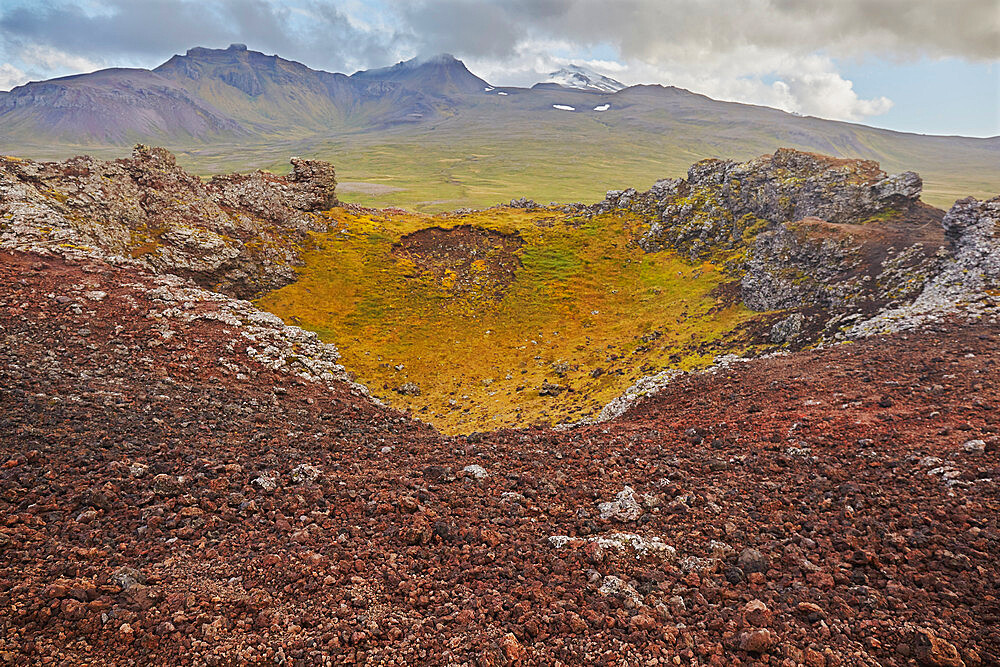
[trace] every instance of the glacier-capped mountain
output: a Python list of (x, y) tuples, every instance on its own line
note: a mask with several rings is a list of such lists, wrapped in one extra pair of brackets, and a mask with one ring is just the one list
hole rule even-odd
[(613, 93), (626, 88), (626, 85), (616, 80), (598, 73), (588, 68), (577, 65), (569, 65), (549, 74), (547, 78), (540, 83), (554, 83), (568, 88)]

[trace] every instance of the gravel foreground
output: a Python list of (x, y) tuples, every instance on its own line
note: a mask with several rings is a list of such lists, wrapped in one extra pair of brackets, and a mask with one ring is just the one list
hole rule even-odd
[(163, 282), (134, 268), (18, 252), (0, 253), (0, 665), (196, 665), (283, 664), (892, 665), (1000, 665), (1000, 581), (999, 324), (940, 324), (914, 332), (729, 366), (714, 373), (684, 375), (613, 422), (564, 430), (510, 430), (452, 438), (375, 403), (331, 372), (289, 374), (295, 353), (255, 348), (247, 330), (208, 301), (165, 303)]

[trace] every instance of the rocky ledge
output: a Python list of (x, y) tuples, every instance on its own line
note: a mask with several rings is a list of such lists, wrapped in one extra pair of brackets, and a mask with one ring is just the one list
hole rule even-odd
[(797, 345), (866, 335), (871, 332), (913, 328), (930, 319), (959, 314), (971, 319), (1000, 314), (998, 298), (1000, 250), (999, 197), (987, 201), (961, 200), (947, 213), (920, 202), (921, 178), (911, 171), (890, 177), (873, 161), (837, 159), (783, 148), (776, 152), (744, 163), (710, 159), (692, 165), (686, 179), (663, 179), (644, 193), (633, 189), (609, 191), (604, 201), (588, 209), (592, 214), (624, 208), (645, 218), (649, 225), (639, 244), (647, 253), (669, 248), (723, 266), (739, 285), (739, 299), (753, 311), (782, 311), (771, 333), (772, 342)]
[(0, 157), (0, 236), (8, 247), (38, 249), (70, 246), (98, 248), (103, 253), (132, 258), (152, 270), (193, 278), (198, 284), (245, 298), (280, 287), (294, 279), (294, 269), (307, 231), (327, 228), (319, 212), (336, 205), (334, 167), (321, 161), (292, 159), (293, 171), (287, 178), (261, 172), (216, 176), (206, 183), (179, 167), (173, 155), (162, 149), (137, 145), (131, 158), (107, 161), (81, 156), (59, 163)]

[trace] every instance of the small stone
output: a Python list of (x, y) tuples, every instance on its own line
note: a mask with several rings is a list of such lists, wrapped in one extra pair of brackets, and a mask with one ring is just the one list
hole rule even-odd
[(464, 466), (463, 471), (464, 472), (478, 480), (484, 479), (488, 477), (488, 472), (482, 466), (475, 464)]
[(167, 635), (171, 633), (175, 632), (176, 628), (170, 621), (165, 621), (156, 626), (156, 633), (159, 635)]
[(111, 576), (111, 581), (120, 587), (123, 591), (127, 591), (145, 579), (139, 571), (128, 567), (121, 567)]
[(318, 468), (309, 464), (300, 464), (291, 471), (291, 479), (293, 483), (298, 484), (315, 482), (321, 476), (321, 470)]
[(251, 485), (264, 492), (273, 492), (277, 487), (278, 478), (276, 474), (272, 473), (261, 473), (259, 476), (251, 481)]
[(801, 614), (807, 617), (808, 620), (815, 623), (825, 618), (825, 614), (820, 606), (813, 603), (805, 602), (797, 604), (797, 611)]
[(180, 486), (176, 477), (162, 473), (155, 476), (152, 481), (152, 485), (155, 492), (162, 495), (175, 495), (179, 492)]
[(500, 645), (508, 664), (515, 664), (523, 660), (525, 655), (525, 650), (514, 634), (508, 632), (500, 641)]
[(770, 329), (769, 336), (772, 343), (779, 344), (790, 342), (801, 334), (805, 318), (801, 313), (794, 313), (774, 324)]
[(431, 539), (433, 534), (431, 525), (426, 518), (419, 516), (415, 516), (412, 520), (400, 530), (400, 535), (405, 543), (408, 545), (414, 546), (428, 543)]
[(634, 490), (629, 486), (625, 486), (623, 490), (617, 494), (616, 499), (612, 501), (600, 503), (598, 507), (602, 519), (613, 519), (619, 521), (634, 521), (639, 519), (643, 513), (641, 506), (636, 497)]
[(755, 599), (746, 604), (743, 611), (743, 617), (747, 624), (759, 627), (764, 627), (770, 625), (772, 614), (763, 602)]
[(745, 580), (745, 572), (740, 568), (736, 567), (728, 568), (725, 574), (727, 580), (731, 585), (736, 585)]
[(84, 618), (87, 613), (87, 605), (76, 599), (64, 599), (60, 604), (60, 611), (67, 619), (74, 620), (79, 620)]
[(754, 548), (748, 547), (741, 552), (738, 558), (737, 563), (742, 570), (747, 573), (764, 573), (770, 568), (770, 561), (768, 557), (758, 550)]
[(919, 628), (914, 635), (914, 655), (920, 664), (930, 667), (966, 667), (962, 659), (957, 648), (949, 642), (937, 636), (929, 630)]
[(640, 598), (638, 592), (629, 584), (616, 576), (610, 575), (605, 577), (599, 590), (602, 595), (620, 598), (626, 600), (631, 600), (637, 602)]
[(412, 382), (407, 382), (395, 388), (395, 392), (403, 396), (420, 396), (421, 391), (418, 385)]
[(986, 444), (984, 440), (978, 439), (970, 440), (964, 443), (962, 447), (965, 452), (971, 454), (981, 454), (985, 452)]
[(658, 624), (657, 619), (652, 616), (645, 613), (638, 613), (630, 619), (629, 624), (633, 629), (641, 631), (649, 631), (655, 629)]
[(564, 386), (544, 381), (539, 390), (539, 396), (557, 396), (566, 389)]
[(67, 586), (61, 583), (55, 583), (46, 587), (45, 591), (45, 595), (50, 598), (56, 599), (66, 597), (68, 590)]
[(413, 513), (417, 511), (419, 507), (419, 503), (416, 497), (410, 496), (404, 496), (399, 499), (398, 503), (400, 510), (406, 513)]
[(807, 648), (804, 653), (804, 662), (807, 667), (826, 667), (826, 660), (823, 654), (811, 648)]
[(768, 651), (774, 646), (775, 640), (773, 635), (769, 629), (761, 629), (743, 633), (740, 638), (739, 648), (744, 651), (755, 653), (763, 653)]
[(426, 480), (434, 482), (451, 481), (455, 479), (455, 476), (449, 467), (438, 465), (428, 465), (423, 470), (423, 475)]

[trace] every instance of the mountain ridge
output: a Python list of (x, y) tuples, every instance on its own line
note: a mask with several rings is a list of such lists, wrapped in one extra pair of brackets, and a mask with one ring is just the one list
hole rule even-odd
[(471, 73), (462, 61), (447, 53), (443, 53), (427, 58), (415, 58), (387, 67), (357, 71), (349, 78), (360, 81), (390, 81), (409, 87), (425, 91), (429, 90), (442, 95), (467, 94), (482, 92), (491, 87), (489, 83)]
[(750, 158), (786, 146), (843, 157), (875, 159), (893, 170), (916, 169), (923, 174), (932, 203), (945, 207), (964, 195), (991, 196), (1000, 190), (1000, 138), (919, 135), (812, 117), (799, 117), (773, 108), (720, 101), (675, 87), (646, 83), (611, 92), (538, 84), (532, 88), (494, 86), (469, 71), (461, 61), (446, 54), (348, 74), (313, 69), (304, 64), (233, 45), (226, 49), (195, 47), (151, 70), (113, 69), (26, 84), (0, 95), (0, 142), (5, 152), (59, 160), (84, 150), (108, 156), (133, 143), (154, 143), (172, 148), (186, 166), (203, 175), (259, 167), (282, 170), (287, 152), (337, 160), (349, 181), (390, 185), (385, 197), (356, 196), (367, 204), (412, 206), (422, 210), (489, 205), (521, 195), (547, 200), (592, 198), (604, 190), (681, 174), (689, 162), (708, 157)]

